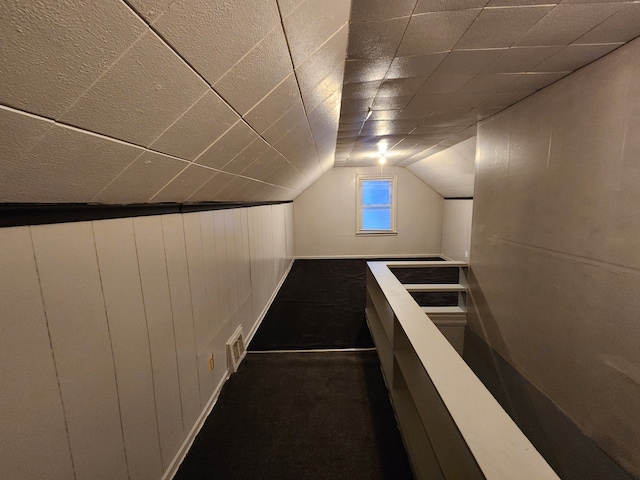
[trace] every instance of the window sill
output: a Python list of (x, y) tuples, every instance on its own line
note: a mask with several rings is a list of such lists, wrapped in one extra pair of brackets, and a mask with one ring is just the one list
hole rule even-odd
[(367, 237), (374, 236), (393, 236), (397, 235), (397, 231), (357, 231), (355, 236), (363, 236)]

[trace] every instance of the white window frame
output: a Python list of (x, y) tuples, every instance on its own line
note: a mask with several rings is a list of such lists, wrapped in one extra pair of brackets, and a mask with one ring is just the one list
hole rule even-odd
[[(371, 175), (357, 174), (356, 179), (356, 235), (361, 236), (392, 235), (397, 235), (396, 227), (397, 209), (397, 175)], [(391, 182), (391, 228), (388, 230), (371, 230), (362, 228), (362, 186), (363, 182), (369, 180), (386, 180)]]

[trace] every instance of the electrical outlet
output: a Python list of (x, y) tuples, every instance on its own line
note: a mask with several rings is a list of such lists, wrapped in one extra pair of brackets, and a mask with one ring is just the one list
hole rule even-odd
[(208, 360), (208, 365), (209, 371), (212, 371), (214, 368), (214, 358), (213, 353), (211, 353)]

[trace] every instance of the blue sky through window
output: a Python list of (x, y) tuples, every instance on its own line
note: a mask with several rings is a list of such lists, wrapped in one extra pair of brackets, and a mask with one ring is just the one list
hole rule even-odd
[(361, 182), (362, 222), (362, 230), (392, 230), (391, 217), (391, 188), (392, 182), (389, 180), (365, 180)]

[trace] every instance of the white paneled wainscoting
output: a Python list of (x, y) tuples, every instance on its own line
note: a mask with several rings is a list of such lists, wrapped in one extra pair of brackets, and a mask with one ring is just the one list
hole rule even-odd
[(6, 228), (0, 229), (0, 360), (1, 367), (0, 410), (5, 420), (0, 437), (0, 477), (15, 479), (148, 479), (171, 478), (212, 406), (228, 374), (224, 343), (240, 325), (249, 341), (293, 260), (292, 203), (284, 204), (191, 213)]

